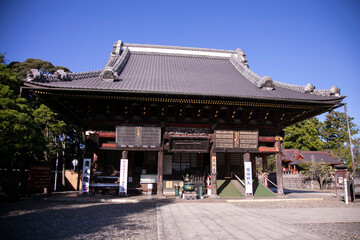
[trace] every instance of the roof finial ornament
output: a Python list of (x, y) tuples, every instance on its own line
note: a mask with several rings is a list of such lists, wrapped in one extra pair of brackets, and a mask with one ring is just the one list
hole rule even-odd
[(114, 43), (113, 48), (112, 54), (115, 55), (120, 55), (121, 50), (122, 42), (123, 41), (119, 40), (118, 41)]
[(340, 88), (336, 87), (337, 86), (332, 86), (330, 90), (330, 95), (336, 96), (340, 96)]
[(41, 75), (41, 74), (38, 69), (30, 69), (29, 71), (28, 69), (26, 76), (26, 80), (29, 81), (40, 79)]
[(274, 87), (274, 83), (271, 77), (269, 76), (264, 76), (257, 84), (258, 87), (262, 89), (269, 90), (273, 90), (275, 86)]
[(57, 78), (59, 80), (66, 80), (67, 78), (67, 74), (64, 70), (60, 69), (58, 69), (54, 74)]
[(242, 63), (248, 67), (248, 63), (247, 61), (245, 52), (239, 48), (237, 48), (236, 51), (238, 60)]
[(123, 44), (121, 40), (118, 41), (113, 44), (113, 50), (103, 70), (100, 74), (100, 78), (104, 81), (108, 82), (112, 82), (116, 79), (118, 78), (126, 63), (130, 54), (130, 53), (127, 47), (123, 48), (123, 50), (122, 51), (122, 46)]
[(314, 92), (315, 88), (315, 86), (314, 86), (310, 83), (308, 83), (305, 87), (304, 91), (306, 92), (304, 93), (310, 93)]

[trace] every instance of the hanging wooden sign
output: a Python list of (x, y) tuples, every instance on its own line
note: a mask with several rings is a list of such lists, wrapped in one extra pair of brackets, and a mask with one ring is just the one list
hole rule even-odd
[(170, 151), (175, 152), (192, 152), (196, 151), (197, 152), (201, 152), (205, 153), (209, 152), (209, 139), (207, 138), (189, 138), (183, 137), (185, 138), (170, 138)]
[(215, 130), (215, 148), (235, 149), (250, 150), (257, 150), (258, 148), (258, 137), (259, 135), (257, 130), (243, 130), (239, 131), (227, 130)]
[(150, 148), (160, 147), (161, 143), (161, 127), (139, 126), (116, 126), (116, 142), (117, 146), (122, 147), (152, 147)]

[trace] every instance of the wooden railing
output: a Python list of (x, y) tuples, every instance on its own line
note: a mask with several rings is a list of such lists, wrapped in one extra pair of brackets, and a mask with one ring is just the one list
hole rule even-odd
[(245, 188), (245, 183), (233, 172), (231, 172), (231, 177), (232, 179), (234, 175), (235, 177)]

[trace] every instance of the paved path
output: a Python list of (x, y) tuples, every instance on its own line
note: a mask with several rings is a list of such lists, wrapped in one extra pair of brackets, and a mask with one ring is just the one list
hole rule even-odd
[(325, 223), (348, 222), (360, 222), (360, 208), (301, 208), (297, 209), (293, 208), (281, 209), (252, 209), (242, 208), (233, 204), (227, 203), (157, 203), (158, 232), (159, 240), (192, 239), (204, 239), (208, 240), (215, 239), (306, 239), (323, 239), (322, 237), (310, 233), (296, 227), (295, 224), (308, 223)]

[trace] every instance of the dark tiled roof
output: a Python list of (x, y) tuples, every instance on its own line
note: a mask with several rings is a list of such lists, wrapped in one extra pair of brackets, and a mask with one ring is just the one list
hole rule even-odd
[[(327, 101), (332, 100), (339, 101), (343, 97), (337, 97), (332, 95), (308, 93), (303, 92), (301, 87), (296, 87), (292, 88), (290, 84), (283, 84), (275, 82), (274, 89), (270, 90), (261, 89), (255, 82), (262, 78), (248, 70), (246, 64), (237, 63), (243, 70), (239, 69), (232, 61), (231, 57), (194, 55), (188, 54), (177, 54), (134, 51), (130, 51), (130, 56), (118, 64), (122, 64), (121, 71), (116, 74), (116, 78), (113, 82), (105, 81), (101, 78), (100, 71), (94, 71), (90, 74), (82, 73), (82, 77), (76, 77), (80, 74), (72, 74), (70, 78), (63, 80), (54, 81), (54, 77), (49, 76), (41, 81), (32, 80), (29, 83), (48, 87), (98, 91), (114, 91), (123, 92), (146, 93), (187, 95), (206, 96), (218, 96), (242, 98), (274, 99), (308, 101)], [(216, 53), (225, 54), (234, 54), (236, 51), (214, 50), (210, 50)], [(146, 45), (126, 44), (123, 46), (150, 48), (152, 45)], [(191, 48), (178, 48), (184, 50), (191, 50)], [(116, 60), (113, 53), (111, 57)], [(245, 75), (250, 72), (250, 75)]]
[[(282, 160), (285, 161), (283, 160), (291, 161), (290, 165), (297, 165), (303, 162), (304, 161), (312, 161), (319, 162), (323, 161), (325, 163), (333, 165), (343, 164), (344, 163), (340, 161), (331, 157), (329, 153), (325, 151), (302, 151), (295, 149), (284, 149), (283, 151), (283, 155)], [(300, 154), (300, 159), (296, 158), (298, 157), (293, 157), (297, 154)]]

